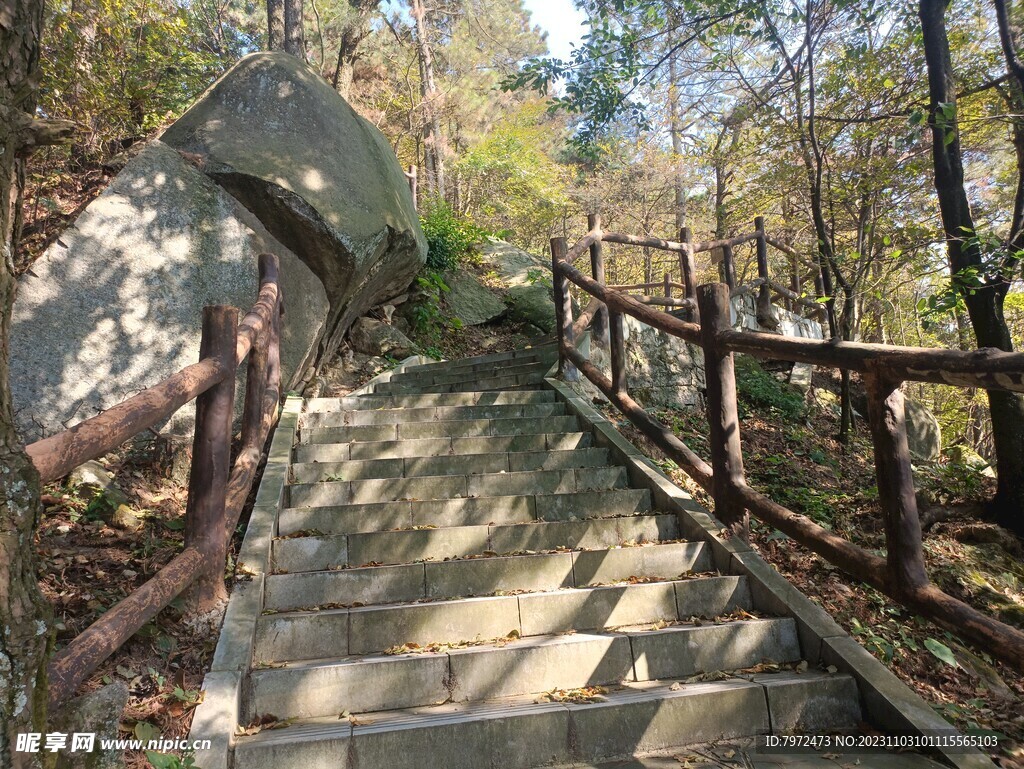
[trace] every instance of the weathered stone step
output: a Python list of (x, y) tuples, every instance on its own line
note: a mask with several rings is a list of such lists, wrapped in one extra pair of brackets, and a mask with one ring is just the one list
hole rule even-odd
[(553, 345), (548, 346), (539, 346), (508, 352), (494, 353), (451, 361), (441, 361), (433, 363), (415, 365), (407, 367), (404, 371), (411, 372), (432, 371), (436, 369), (445, 369), (470, 367), (509, 361), (553, 360), (557, 358), (557, 352)]
[(610, 490), (564, 494), (515, 495), (438, 500), (426, 500), (284, 509), (279, 516), (279, 535), (285, 537), (300, 532), (318, 531), (322, 534), (344, 534), (430, 526), (441, 527), (476, 525), (525, 523), (633, 515), (651, 511), (651, 495), (648, 489), (612, 489)]
[(294, 484), (286, 487), (287, 504), (291, 507), (312, 507), (326, 505), (358, 504), (407, 499), (412, 500), (446, 499), (465, 497), (501, 496), (525, 494), (552, 494), (620, 488), (627, 486), (628, 477), (624, 466), (512, 472), (501, 472), (472, 475), (443, 475), (357, 480), (326, 480), (318, 483)]
[(532, 418), (453, 420), (376, 425), (369, 425), (303, 430), (300, 442), (309, 444), (360, 441), (370, 442), (447, 437), (478, 437), (554, 433), (570, 433), (580, 431), (576, 416), (555, 416), (542, 418)]
[(337, 462), (404, 457), (418, 457), (538, 451), (560, 451), (590, 447), (592, 443), (592, 433), (571, 432), (472, 437), (449, 437), (345, 443), (318, 443), (297, 445), (294, 450), (294, 461), (298, 463), (321, 462)]
[(336, 535), (317, 535), (275, 539), (272, 546), (272, 560), (276, 571), (290, 573), (349, 568), (373, 564), (407, 563), (419, 560), (453, 558), (492, 552), (504, 554), (528, 550), (536, 552), (561, 548), (590, 549), (614, 547), (621, 544), (673, 540), (678, 537), (678, 522), (674, 515), (638, 515), (627, 517), (572, 521), (466, 526), (390, 531), (373, 531)]
[(378, 394), (442, 393), (449, 392), (478, 391), (514, 389), (525, 387), (535, 387), (542, 384), (545, 372), (541, 371), (511, 376), (498, 376), (491, 378), (484, 378), (452, 384), (430, 385), (421, 386), (413, 385), (405, 385), (394, 382), (389, 382), (373, 385), (373, 393)]
[(616, 685), (621, 682), (678, 679), (704, 673), (745, 669), (763, 663), (791, 663), (801, 660), (795, 622), (792, 618), (769, 618), (700, 625), (680, 625), (661, 630), (618, 633), (542, 636), (437, 652), (351, 657), (327, 662), (301, 663), (253, 671), (250, 707), (254, 715), (287, 713), (296, 718), (314, 718), (343, 712), (358, 713), (428, 706), (447, 702), (478, 701), (573, 688)]
[(336, 398), (309, 398), (304, 401), (304, 413), (325, 413), (361, 409), (433, 407), (440, 406), (511, 405), (550, 403), (556, 402), (554, 390), (532, 390), (509, 392), (477, 392), (443, 393), (411, 395), (365, 395)]
[(467, 596), (491, 595), (501, 591), (540, 591), (610, 583), (634, 577), (671, 579), (685, 573), (710, 571), (712, 567), (710, 553), (704, 543), (675, 542), (605, 549), (477, 558), (271, 575), (266, 579), (264, 609), (274, 611), (293, 611), (329, 606), (361, 604), (368, 605)]
[(582, 468), (606, 467), (609, 463), (608, 449), (586, 448), (566, 451), (509, 452), (396, 458), (334, 462), (297, 463), (292, 465), (292, 483), (305, 484), (321, 482), (330, 478), (352, 480), (451, 475), (469, 475)]
[(409, 385), (417, 387), (436, 385), (454, 384), (505, 377), (522, 376), (536, 373), (543, 374), (551, 367), (550, 363), (532, 361), (523, 363), (513, 362), (487, 364), (465, 367), (455, 371), (450, 371), (399, 373), (392, 377), (391, 382), (403, 385)]
[(520, 637), (612, 628), (662, 622), (688, 621), (691, 617), (716, 617), (738, 608), (750, 609), (750, 595), (746, 577), (717, 576), (678, 581), (566, 589), (556, 591), (419, 603), (262, 615), (257, 622), (254, 657), (258, 665), (375, 653), (410, 643), (421, 645), (504, 638), (516, 633)]
[(809, 674), (774, 674), (706, 683), (637, 682), (607, 693), (603, 701), (588, 703), (537, 702), (530, 696), (483, 703), (451, 704), (430, 708), (367, 714), (354, 723), (334, 716), (238, 738), (235, 764), (250, 769), (334, 769), (354, 765), (344, 759), (356, 756), (358, 769), (423, 769), (428, 766), (449, 769), (480, 769), (486, 767), (517, 769), (608, 760), (693, 744), (792, 730), (811, 732), (853, 727), (861, 716), (855, 682), (846, 675)]
[(565, 415), (565, 405), (560, 403), (541, 403), (535, 404), (474, 405), (466, 406), (434, 406), (410, 408), (398, 408), (307, 413), (300, 417), (300, 429), (314, 429), (357, 425), (390, 424), (416, 422), (488, 419), (537, 418)]

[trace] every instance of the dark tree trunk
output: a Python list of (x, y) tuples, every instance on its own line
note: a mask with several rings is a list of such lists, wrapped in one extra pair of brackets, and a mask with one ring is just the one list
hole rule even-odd
[(334, 87), (344, 99), (350, 99), (355, 65), (361, 56), (360, 46), (370, 33), (369, 16), (380, 6), (380, 0), (348, 0), (353, 15), (341, 32), (337, 64), (333, 78)]
[[(981, 267), (983, 259), (977, 240), (971, 236), (974, 232), (974, 223), (964, 185), (964, 176), (956, 113), (956, 90), (945, 23), (946, 0), (920, 0), (919, 8), (929, 88), (929, 124), (931, 128), (935, 184), (947, 244), (949, 263), (955, 286), (960, 286), (956, 278), (964, 269)], [(1019, 534), (1024, 534), (1024, 461), (1024, 398), (1019, 394), (1001, 391), (988, 391), (997, 464), (998, 484), (992, 507), (998, 522)], [(1012, 350), (1012, 341), (1003, 313), (1003, 302), (1010, 285), (1008, 275), (990, 270), (982, 285), (970, 291), (961, 290), (978, 346)]]
[(268, 34), (268, 50), (275, 51), (284, 50), (285, 46), (285, 23), (284, 0), (267, 0)]
[(0, 274), (0, 662), (0, 766), (22, 768), (41, 766), (41, 754), (15, 752), (17, 733), (45, 732), (47, 695), (45, 671), (49, 633), (49, 608), (38, 588), (33, 533), (40, 514), (38, 474), (23, 449), (14, 426), (8, 375), (11, 316), (16, 284), (13, 272), (13, 256), (20, 233), (25, 157), (35, 144), (46, 141), (46, 123), (33, 119), (43, 11), (41, 0), (12, 0), (0, 10), (0, 96), (0, 232), (2, 236)]
[(305, 51), (303, 5), (303, 0), (283, 0), (284, 6), (284, 51), (305, 62)]

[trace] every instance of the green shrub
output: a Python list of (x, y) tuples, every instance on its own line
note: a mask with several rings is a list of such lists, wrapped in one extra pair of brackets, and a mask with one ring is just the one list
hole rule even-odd
[(791, 420), (801, 420), (805, 414), (805, 405), (803, 395), (790, 385), (781, 382), (764, 369), (753, 359), (747, 356), (737, 355), (735, 359), (736, 382), (741, 415), (746, 415), (750, 409), (765, 409)]
[(455, 213), (447, 203), (442, 201), (430, 204), (421, 216), (421, 223), (428, 245), (426, 270), (440, 272), (454, 269), (472, 253), (474, 245), (485, 237), (485, 233), (466, 219)]

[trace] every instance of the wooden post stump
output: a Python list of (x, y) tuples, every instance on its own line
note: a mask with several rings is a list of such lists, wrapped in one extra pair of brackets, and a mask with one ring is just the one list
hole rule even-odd
[[(594, 314), (591, 339), (602, 347), (607, 347), (609, 343), (609, 330), (608, 309), (603, 303)], [(592, 271), (592, 276), (598, 283), (606, 284), (605, 268), (602, 242), (598, 241), (590, 246), (590, 252)], [(588, 231), (592, 231), (601, 226), (600, 214), (589, 214), (588, 219)]]
[(904, 398), (899, 380), (888, 376), (875, 365), (863, 376), (868, 396), (868, 420), (873, 440), (879, 500), (885, 520), (888, 576), (893, 590), (908, 595), (928, 585), (929, 581), (924, 563), (921, 526), (917, 507), (906, 428)]
[(728, 528), (731, 534), (745, 540), (749, 538), (749, 516), (737, 490), (745, 484), (740, 435), (733, 354), (719, 344), (717, 334), (731, 329), (729, 287), (723, 283), (699, 285), (697, 292), (701, 321), (701, 342), (704, 354), (705, 368), (706, 401), (713, 473), (712, 486), (716, 515)]
[(191, 609), (199, 613), (211, 611), (228, 598), (223, 579), (228, 540), (224, 525), (226, 493), (230, 470), (232, 426), (234, 407), (235, 375), (235, 359), (239, 310), (233, 307), (217, 305), (205, 307), (203, 313), (200, 359), (211, 358), (221, 361), (225, 375), (221, 381), (196, 399), (196, 420), (185, 522), (185, 546), (197, 548), (204, 556), (203, 570), (190, 590), (187, 599)]
[(564, 275), (560, 268), (566, 257), (568, 249), (565, 238), (552, 238), (550, 242), (552, 258), (553, 287), (559, 350), (559, 374), (565, 381), (572, 382), (579, 381), (578, 369), (564, 355), (564, 343), (574, 344), (574, 338), (572, 305), (568, 279)]

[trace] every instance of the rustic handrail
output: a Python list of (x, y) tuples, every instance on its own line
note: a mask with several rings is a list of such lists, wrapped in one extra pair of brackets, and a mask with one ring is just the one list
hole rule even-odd
[[(204, 307), (200, 361), (185, 368), (153, 387), (62, 433), (31, 444), (27, 449), (44, 482), (58, 479), (83, 462), (104, 455), (138, 433), (163, 421), (188, 402), (197, 398), (195, 434), (185, 524), (185, 548), (148, 581), (110, 609), (52, 658), (47, 669), (50, 706), (60, 705), (107, 658), (181, 593), (192, 587), (190, 602), (198, 614), (212, 610), (226, 597), (223, 573), (229, 541), (253, 482), (262, 451), (277, 416), (280, 399), (280, 320), (283, 310), (278, 257), (263, 253), (259, 258), (260, 284), (256, 304), (239, 324), (235, 308), (223, 306)], [(249, 359), (242, 417), (242, 445), (232, 468), (230, 462), (236, 368)]]
[[(714, 497), (716, 513), (733, 537), (748, 538), (748, 514), (756, 516), (859, 580), (869, 584), (910, 609), (971, 640), (1019, 671), (1024, 671), (1024, 633), (997, 620), (948, 595), (930, 583), (925, 569), (921, 529), (914, 491), (901, 387), (905, 380), (1024, 392), (1024, 354), (994, 350), (958, 351), (791, 338), (769, 333), (733, 330), (731, 322), (730, 285), (720, 283), (695, 286), (698, 306), (692, 323), (651, 307), (643, 298), (628, 296), (581, 272), (563, 257), (568, 251), (563, 238), (552, 239), (552, 263), (561, 370), (581, 372), (651, 440)], [(878, 556), (773, 501), (747, 486), (743, 468), (733, 357), (738, 351), (762, 358), (787, 360), (862, 372), (868, 392), (868, 417), (874, 448), (879, 499), (885, 521), (886, 557)], [(621, 316), (629, 315), (652, 327), (704, 348), (706, 400), (712, 461), (710, 467), (665, 426), (629, 397)], [(610, 381), (573, 343), (581, 329), (573, 325), (567, 285), (571, 282), (606, 306), (610, 321)], [(767, 274), (763, 220), (758, 218), (753, 236), (758, 245), (758, 315), (771, 312), (769, 291), (775, 287)], [(635, 243), (651, 240), (604, 233), (604, 240)], [(672, 250), (673, 244), (663, 240), (664, 245), (642, 244)], [(689, 241), (689, 230), (682, 230), (680, 243)]]

